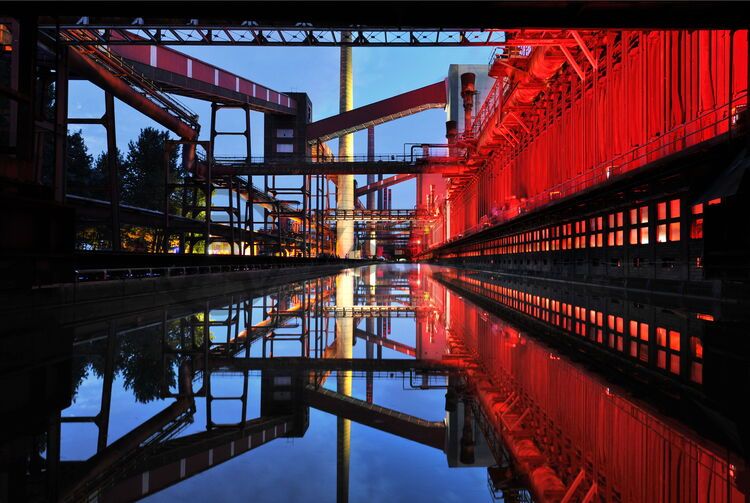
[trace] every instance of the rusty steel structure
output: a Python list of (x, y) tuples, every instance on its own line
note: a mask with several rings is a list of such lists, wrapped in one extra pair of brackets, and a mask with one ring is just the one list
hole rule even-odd
[[(314, 409), (336, 416), (336, 496), (347, 502), (355, 422), (444, 453), (449, 467), (487, 467), (487, 486), (495, 500), (564, 503), (679, 501), (743, 503), (750, 499), (746, 453), (750, 444), (750, 418), (740, 394), (750, 379), (747, 308), (750, 297), (750, 22), (741, 7), (721, 2), (509, 2), (425, 5), (408, 13), (401, 5), (273, 4), (221, 9), (197, 3), (140, 13), (141, 5), (41, 5), (35, 13), (12, 2), (0, 7), (0, 292), (10, 325), (0, 329), (7, 362), (0, 373), (20, 422), (0, 446), (0, 499), (61, 501), (141, 499), (280, 438), (303, 438)], [(316, 119), (301, 71), (299, 90), (272, 90), (253, 66), (251, 78), (179, 50), (179, 46), (332, 47), (339, 51), (338, 114)], [(450, 64), (444, 78), (436, 74), (376, 102), (355, 105), (357, 54), (369, 47), (486, 47), (488, 64)], [(133, 199), (120, 162), (118, 101), (159, 126), (160, 142)], [(419, 113), (445, 109), (445, 139), (403, 144), (402, 152), (377, 152), (382, 125)], [(444, 419), (430, 420), (377, 404), (374, 379), (396, 377), (404, 390), (445, 392)], [(101, 186), (82, 192), (74, 185), (71, 126), (103, 128), (105, 148), (96, 168)], [(119, 371), (128, 385), (143, 377), (136, 402), (163, 401), (165, 407), (113, 440), (109, 425)], [(95, 450), (85, 460), (71, 461), (61, 454), (65, 424), (94, 426)], [(86, 118), (69, 106), (72, 81), (85, 81), (103, 90), (102, 116)], [(102, 382), (98, 405), (80, 415), (64, 415), (90, 368)], [(201, 100), (211, 116), (199, 117), (182, 99)], [(367, 131), (367, 154), (354, 152), (354, 135)], [(363, 394), (355, 397), (354, 378), (364, 378)], [(143, 337), (124, 350), (121, 342), (134, 334)], [(262, 115), (262, 136), (251, 124)], [(396, 332), (414, 326), (413, 339)], [(416, 264), (376, 265), (389, 259)], [(184, 431), (199, 416), (206, 424)], [(71, 368), (80, 374), (70, 388)]]
[[(92, 16), (9, 17), (3, 26), (10, 39), (5, 56), (15, 73), (3, 91), (10, 104), (9, 144), (14, 153), (2, 163), (5, 178), (52, 188), (52, 203), (65, 207), (77, 230), (105, 229), (107, 244), (99, 248), (120, 252), (123, 232), (138, 226), (152, 229), (147, 252), (307, 258), (334, 254), (350, 257), (379, 257), (377, 240), (351, 227), (352, 220), (368, 220), (371, 236), (398, 244), (392, 251), (421, 260), (477, 262), (480, 255), (501, 268), (528, 255), (562, 264), (573, 255), (589, 263), (587, 275), (637, 276), (663, 258), (682, 264), (681, 281), (697, 281), (708, 257), (698, 249), (711, 219), (698, 217), (707, 205), (729, 198), (724, 212), (735, 212), (745, 167), (741, 152), (747, 135), (748, 30), (721, 10), (703, 12), (705, 28), (687, 12), (681, 20), (668, 19), (656, 4), (637, 28), (626, 14), (617, 29), (583, 20), (601, 15), (600, 6), (590, 6), (570, 28), (552, 28), (543, 17), (518, 28), (455, 21), (444, 26), (404, 15), (405, 23), (373, 26), (321, 21), (318, 14), (301, 7), (311, 22), (222, 19), (209, 15), (182, 23), (168, 17)], [(281, 92), (167, 46), (218, 44), (338, 46), (341, 50), (340, 114), (313, 121), (310, 99), (305, 93)], [(357, 108), (353, 107), (351, 48), (368, 45), (461, 46), (483, 45), (494, 48), (486, 70), (477, 67), (452, 77)], [(165, 193), (154, 209), (122, 205), (116, 179), (114, 98), (128, 104), (178, 137), (167, 145), (166, 160), (178, 149), (182, 152), (180, 179), (165, 169)], [(83, 197), (66, 191), (64, 132), (69, 124), (101, 124), (107, 129), (108, 185), (103, 198)], [(374, 149), (375, 127), (431, 108), (449, 108), (445, 144), (408, 144), (402, 154), (377, 154)], [(105, 115), (100, 119), (74, 118), (60, 106), (43, 120), (36, 89), (53, 88), (57, 104), (67, 101), (67, 81), (84, 78), (105, 90)], [(415, 209), (391, 207), (391, 186), (414, 179), (417, 189)], [(210, 132), (203, 140), (197, 116), (177, 99), (178, 95), (211, 102)], [(264, 156), (252, 156), (250, 113), (264, 114)], [(591, 195), (590, 207), (551, 225), (537, 225), (533, 219), (579, 205)], [(357, 157), (349, 146), (352, 133), (368, 130), (368, 154)], [(236, 131), (223, 130), (221, 117), (232, 109), (244, 115), (245, 127)], [(684, 159), (725, 165), (722, 172), (680, 169)], [(231, 136), (244, 139), (244, 151), (221, 152), (217, 146)], [(606, 207), (606, 200), (624, 190), (640, 202)], [(667, 194), (656, 187), (668, 183), (670, 168), (684, 178)], [(353, 189), (353, 174), (368, 175), (366, 186)], [(710, 197), (697, 193), (702, 185), (717, 186)], [(547, 7), (563, 17), (571, 15), (567, 8)], [(521, 16), (517, 5), (507, 5), (509, 15)], [(339, 140), (338, 157), (326, 144)], [(399, 222), (413, 220), (408, 236)]]

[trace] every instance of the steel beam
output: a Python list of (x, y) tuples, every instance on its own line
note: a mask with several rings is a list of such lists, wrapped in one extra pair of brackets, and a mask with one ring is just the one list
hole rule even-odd
[(221, 162), (214, 165), (213, 172), (215, 176), (234, 175), (252, 176), (259, 175), (335, 175), (358, 174), (434, 174), (455, 173), (462, 169), (455, 164), (432, 164), (402, 160), (369, 162), (365, 160), (346, 162), (339, 161), (309, 162), (303, 161), (273, 162), (253, 162), (249, 163), (239, 162)]

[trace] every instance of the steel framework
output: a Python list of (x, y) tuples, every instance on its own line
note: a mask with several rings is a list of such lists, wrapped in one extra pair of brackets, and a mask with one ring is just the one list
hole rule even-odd
[[(446, 198), (441, 200), (441, 217), (434, 227), (432, 246), (460, 235), (465, 236), (582, 191), (717, 136), (731, 133), (743, 123), (747, 104), (748, 58), (748, 31), (613, 31), (586, 32), (566, 31), (572, 44), (531, 45), (509, 36), (507, 49), (494, 54), (488, 71), (498, 79), (473, 121), (473, 129), (460, 136), (456, 143), (468, 146), (464, 171), (471, 176), (450, 179)], [(446, 158), (435, 159), (444, 165)], [(551, 34), (549, 40), (560, 40)]]

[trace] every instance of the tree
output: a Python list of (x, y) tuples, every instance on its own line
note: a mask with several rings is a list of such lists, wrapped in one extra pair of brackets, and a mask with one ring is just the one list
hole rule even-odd
[[(163, 210), (165, 189), (164, 163), (165, 143), (169, 138), (169, 133), (148, 127), (141, 130), (138, 138), (134, 141), (129, 142), (127, 157), (123, 165), (122, 176), (122, 195), (121, 199), (124, 203), (143, 208), (158, 210)], [(171, 153), (168, 162), (170, 177), (178, 171), (178, 149), (174, 149)]]
[[(101, 173), (104, 178), (108, 179), (109, 177), (108, 152), (104, 151), (96, 159), (94, 165), (94, 170)], [(123, 155), (119, 148), (116, 148), (116, 164), (119, 170), (122, 171), (122, 168), (125, 164), (125, 160)]]
[(86, 197), (94, 197), (101, 196), (103, 181), (104, 183), (104, 173), (94, 168), (93, 163), (93, 157), (89, 153), (84, 140), (81, 129), (72, 133), (68, 133), (67, 140), (66, 166), (67, 186), (67, 192)]

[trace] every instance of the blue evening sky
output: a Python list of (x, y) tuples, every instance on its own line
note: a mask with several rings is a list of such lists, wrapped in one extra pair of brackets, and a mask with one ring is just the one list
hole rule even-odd
[[(292, 91), (308, 93), (313, 104), (313, 121), (338, 113), (339, 71), (339, 48), (293, 47), (178, 47), (179, 50), (281, 92)], [(353, 52), (354, 78), (354, 107), (361, 106), (445, 79), (450, 64), (487, 64), (492, 47), (462, 48), (355, 48)], [(403, 153), (405, 143), (444, 143), (445, 110), (433, 109), (376, 127), (376, 154)], [(70, 91), (69, 112), (70, 117), (99, 117), (104, 111), (103, 93), (88, 82), (72, 82)], [(121, 150), (126, 151), (128, 142), (136, 137), (141, 128), (148, 126), (161, 127), (121, 102), (117, 102), (117, 142)], [(208, 139), (210, 128), (210, 103), (178, 96), (179, 100), (199, 116), (202, 128), (201, 139)], [(409, 181), (393, 187), (393, 208), (412, 208), (415, 203), (415, 181)], [(83, 130), (89, 150), (95, 155), (105, 148), (104, 129), (98, 126), (70, 126)], [(254, 112), (251, 117), (253, 156), (262, 155), (263, 115)], [(219, 115), (219, 127), (225, 130), (242, 130), (241, 115), (226, 111)], [(230, 139), (216, 145), (217, 155), (245, 155), (244, 148)], [(355, 154), (366, 154), (366, 130), (355, 134)], [(335, 152), (337, 148), (335, 140), (328, 143)], [(360, 176), (357, 183), (365, 184), (364, 176)]]

